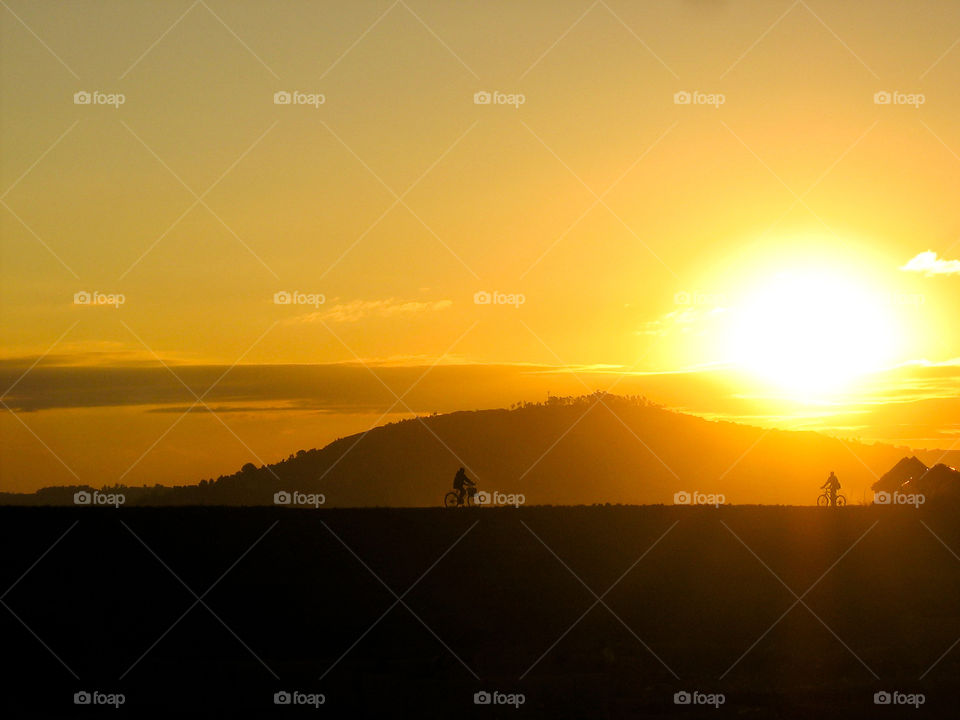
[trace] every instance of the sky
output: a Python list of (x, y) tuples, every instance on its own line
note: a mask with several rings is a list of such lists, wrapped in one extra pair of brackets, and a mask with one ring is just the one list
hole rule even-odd
[(956, 201), (960, 177), (960, 6), (953, 2), (706, 1), (445, 2), (27, 2), (9, 0), (0, 9), (0, 489), (25, 490), (60, 483), (181, 484), (259, 464), (398, 418), (602, 390), (640, 395), (685, 412), (776, 427), (803, 428), (920, 448), (954, 448), (960, 439), (960, 225)]

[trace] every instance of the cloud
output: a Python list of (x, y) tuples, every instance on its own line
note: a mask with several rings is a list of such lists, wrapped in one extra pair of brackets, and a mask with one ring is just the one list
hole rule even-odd
[(306, 323), (319, 321), (349, 323), (356, 322), (369, 317), (381, 317), (386, 318), (402, 316), (409, 316), (420, 313), (445, 310), (453, 305), (452, 301), (447, 299), (435, 301), (407, 301), (393, 298), (378, 300), (356, 300), (344, 303), (337, 303), (328, 309), (299, 316), (290, 319), (288, 323)]
[(925, 251), (917, 255), (899, 269), (910, 272), (919, 272), (928, 275), (960, 275), (960, 260), (953, 260), (939, 259), (936, 252), (932, 251)]
[(677, 331), (683, 333), (702, 332), (710, 321), (717, 316), (725, 312), (725, 308), (719, 307), (694, 307), (671, 311), (654, 320), (643, 323), (637, 333), (639, 335), (665, 336)]
[[(362, 362), (301, 365), (171, 365), (176, 377), (165, 366), (56, 366), (28, 363), (22, 367), (0, 365), (0, 387), (12, 387), (3, 402), (16, 412), (119, 407), (139, 407), (156, 413), (171, 408), (190, 408), (201, 395), (206, 405), (218, 412), (230, 407), (239, 412), (273, 412), (283, 407), (289, 410), (323, 410), (342, 413), (403, 412), (410, 408), (419, 411), (450, 411), (468, 408), (507, 406), (518, 398), (531, 399), (529, 386), (536, 373), (557, 370), (553, 366), (529, 365), (447, 363), (444, 359), (407, 365), (379, 364)], [(571, 392), (580, 385), (573, 376), (564, 383), (554, 374), (540, 383)], [(543, 397), (539, 385), (535, 395)]]

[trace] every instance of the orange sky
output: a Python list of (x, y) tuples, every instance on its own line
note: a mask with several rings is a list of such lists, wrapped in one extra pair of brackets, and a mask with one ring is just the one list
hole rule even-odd
[[(3, 328), (0, 488), (27, 489), (60, 482), (188, 482), (283, 456), (409, 413), (488, 407), (612, 387), (699, 414), (946, 450), (960, 439), (960, 330), (960, 223), (956, 209), (959, 167), (960, 6), (947, 2), (667, 2), (386, 2), (333, 3), (10, 3), (0, 10), (0, 315)], [(798, 384), (795, 378), (831, 352), (836, 359)], [(216, 412), (184, 412), (222, 375), (203, 401)], [(292, 104), (274, 104), (276, 92), (298, 92)]]

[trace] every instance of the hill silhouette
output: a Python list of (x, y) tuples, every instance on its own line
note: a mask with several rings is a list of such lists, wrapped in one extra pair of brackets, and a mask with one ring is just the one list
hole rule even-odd
[(873, 486), (874, 491), (918, 493), (923, 494), (926, 498), (935, 499), (947, 496), (956, 497), (960, 492), (960, 472), (940, 462), (929, 467), (916, 457), (912, 457), (904, 458), (878, 480)]
[[(523, 494), (528, 504), (671, 503), (676, 492), (721, 493), (727, 503), (811, 504), (828, 472), (836, 470), (850, 503), (870, 502), (873, 483), (910, 450), (882, 444), (869, 445), (812, 432), (784, 431), (710, 420), (665, 409), (642, 398), (596, 394), (579, 397), (552, 397), (542, 403), (520, 403), (509, 409), (466, 411), (408, 419), (336, 440), (322, 449), (302, 450), (280, 462), (260, 467), (248, 464), (233, 474), (187, 486), (142, 488), (111, 487), (103, 490), (124, 492), (127, 504), (273, 505), (273, 494), (281, 490), (323, 494), (326, 506), (438, 506), (461, 464), (484, 490)], [(0, 501), (10, 504), (71, 504), (74, 488), (44, 488), (34, 495), (6, 495)], [(903, 460), (887, 476), (909, 478), (927, 469), (919, 459)]]

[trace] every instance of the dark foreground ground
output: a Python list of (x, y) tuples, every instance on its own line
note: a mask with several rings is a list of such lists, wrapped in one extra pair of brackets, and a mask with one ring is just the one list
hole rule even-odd
[[(956, 515), (901, 507), (829, 509), (760, 507), (535, 507), (518, 509), (388, 510), (1, 508), (0, 625), (4, 717), (235, 716), (240, 709), (255, 717), (537, 717), (562, 718), (679, 717), (797, 718), (954, 717), (960, 696), (960, 529)], [(875, 705), (875, 692), (923, 693), (923, 706)], [(124, 695), (121, 708), (74, 704), (74, 694), (81, 692)], [(274, 705), (274, 694), (282, 691), (324, 695), (321, 706)], [(523, 694), (522, 706), (474, 704), (475, 692)], [(723, 694), (721, 707), (674, 703), (679, 692)]]

